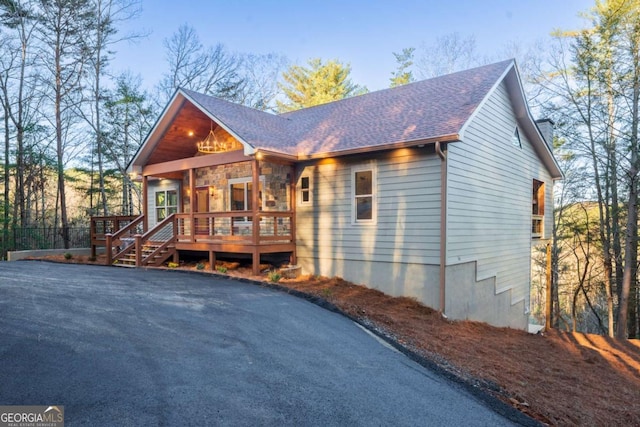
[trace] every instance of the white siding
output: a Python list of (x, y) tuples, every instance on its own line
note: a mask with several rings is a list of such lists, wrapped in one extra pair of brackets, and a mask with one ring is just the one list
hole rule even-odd
[(524, 301), (528, 307), (531, 254), (531, 241), (532, 187), (534, 178), (545, 183), (545, 238), (550, 235), (552, 204), (552, 181), (548, 172), (540, 162), (524, 132), (520, 129), (521, 148), (513, 145), (511, 140), (517, 123), (503, 82), (488, 100), (469, 125), (464, 136), (464, 141), (448, 145), (448, 186), (447, 249), (446, 264), (453, 265), (468, 262), (477, 262), (477, 281), (495, 276), (496, 294), (510, 289), (512, 303)]
[[(440, 159), (434, 154), (425, 154), (426, 149), (396, 150), (391, 155), (369, 160), (336, 160), (300, 165), (297, 172), (298, 187), (301, 176), (310, 176), (312, 183), (311, 203), (303, 205), (298, 204), (296, 226), (298, 258), (304, 260), (305, 265), (313, 265), (314, 274), (331, 275), (335, 273), (351, 272), (356, 282), (378, 287), (376, 277), (372, 277), (372, 271), (363, 271), (353, 267), (367, 263), (388, 263), (386, 268), (390, 271), (398, 269), (398, 264), (439, 265), (440, 211)], [(363, 165), (373, 165), (377, 177), (375, 187), (377, 219), (375, 224), (352, 224), (352, 208), (351, 175), (353, 168)]]

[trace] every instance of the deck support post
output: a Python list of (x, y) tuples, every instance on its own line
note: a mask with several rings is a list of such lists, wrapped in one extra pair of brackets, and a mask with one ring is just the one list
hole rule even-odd
[(260, 275), (260, 252), (258, 247), (254, 246), (252, 253), (252, 273), (255, 277), (256, 276)]
[(216, 256), (214, 251), (209, 251), (209, 259), (210, 269), (211, 271), (215, 271), (216, 269)]

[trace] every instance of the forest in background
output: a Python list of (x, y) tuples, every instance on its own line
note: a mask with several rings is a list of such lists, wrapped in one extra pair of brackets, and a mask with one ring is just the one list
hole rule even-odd
[[(369, 89), (351, 80), (349, 64), (337, 59), (310, 58), (306, 64), (291, 64), (287, 58), (275, 53), (232, 52), (214, 40), (202, 41), (194, 29), (185, 23), (164, 41), (166, 67), (159, 82), (145, 82), (131, 70), (115, 75), (109, 63), (131, 41), (148, 35), (121, 33), (123, 24), (138, 17), (141, 11), (138, 0), (0, 0), (0, 158), (2, 162), (0, 256), (25, 245), (70, 247), (84, 244), (91, 215), (127, 215), (140, 213), (140, 189), (126, 174), (126, 167), (175, 90), (182, 87), (269, 112), (282, 112), (365, 93)], [(640, 337), (638, 270), (638, 127), (640, 96), (640, 2), (636, 0), (597, 1), (585, 14), (586, 28), (560, 30), (533, 46), (511, 45), (497, 46), (494, 57), (478, 55), (473, 35), (445, 34), (429, 45), (417, 40), (416, 46), (388, 53), (396, 58), (396, 69), (389, 71), (391, 87), (512, 57), (516, 58), (534, 116), (555, 121), (554, 148), (566, 179), (556, 184), (555, 225), (551, 248), (552, 270), (552, 322), (555, 327), (621, 337)], [(546, 297), (546, 247), (539, 250), (532, 273), (531, 313), (533, 318), (543, 322)]]

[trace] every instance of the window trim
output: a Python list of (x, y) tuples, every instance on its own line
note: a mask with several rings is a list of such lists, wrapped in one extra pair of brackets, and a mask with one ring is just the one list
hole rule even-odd
[[(298, 205), (312, 205), (312, 200), (313, 188), (311, 176), (312, 175), (306, 174), (300, 176), (299, 188), (298, 191), (299, 195), (298, 200)], [(303, 187), (303, 180), (306, 178), (308, 181), (308, 187), (306, 188)], [(304, 201), (304, 195), (305, 191), (308, 195), (308, 200)]]
[[(247, 194), (248, 196), (247, 184), (252, 183), (253, 180), (252, 177), (242, 177), (240, 178), (235, 178), (229, 179), (227, 184), (227, 188), (229, 199), (229, 211), (232, 212), (235, 210), (231, 209), (232, 203), (232, 185), (237, 184), (245, 184), (244, 188), (245, 204), (245, 211), (247, 211), (246, 206), (247, 208), (248, 203)], [(266, 182), (264, 175), (259, 175), (259, 187), (258, 192), (262, 191), (263, 192), (265, 188)], [(260, 212), (265, 210), (265, 201), (264, 197), (259, 197), (261, 200), (261, 205), (259, 208)], [(244, 221), (251, 222), (247, 217), (243, 217)], [(260, 190), (260, 185), (263, 188)]]
[[(531, 200), (532, 204), (531, 215), (531, 235), (533, 239), (540, 239), (544, 238), (545, 222), (544, 218), (545, 216), (545, 208), (546, 186), (544, 181), (533, 179), (532, 182)], [(535, 231), (539, 229), (539, 232)]]
[[(351, 198), (350, 202), (351, 206), (351, 221), (352, 225), (377, 225), (377, 172), (374, 162), (351, 167)], [(372, 176), (371, 178), (372, 182), (371, 186), (372, 193), (369, 195), (360, 195), (356, 196), (356, 174), (359, 172), (367, 172), (370, 171)], [(371, 219), (357, 219), (357, 197), (371, 197)]]
[[(177, 213), (179, 212), (178, 208), (180, 204), (179, 195), (179, 191), (176, 189), (165, 189), (163, 190), (156, 190), (154, 193), (154, 205), (155, 219), (157, 223), (161, 222), (173, 213)], [(176, 205), (169, 204), (169, 192), (175, 193), (176, 199)], [(158, 194), (162, 194), (160, 193), (164, 194), (164, 205), (158, 205)], [(159, 218), (158, 213), (160, 209), (165, 209), (165, 214), (164, 218)]]

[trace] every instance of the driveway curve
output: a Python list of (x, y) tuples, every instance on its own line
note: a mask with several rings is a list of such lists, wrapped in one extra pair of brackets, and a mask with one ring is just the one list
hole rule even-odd
[(0, 262), (0, 405), (64, 405), (67, 426), (127, 425), (378, 425), (498, 426), (512, 423), (488, 409), (461, 388), (384, 345), (347, 318), (287, 294), (251, 284), (204, 275), (149, 270), (28, 262)]

